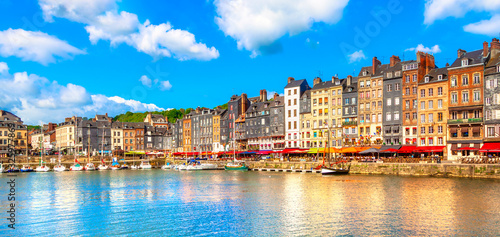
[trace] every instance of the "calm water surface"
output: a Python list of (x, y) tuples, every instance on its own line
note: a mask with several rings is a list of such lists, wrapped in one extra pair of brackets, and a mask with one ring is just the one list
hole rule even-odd
[(1, 221), (0, 236), (18, 235), (91, 236), (135, 235), (200, 236), (214, 235), (239, 236), (286, 236), (382, 235), (398, 236), (405, 235), (472, 235), (491, 236), (500, 234), (500, 181), (494, 180), (400, 177), (394, 176), (361, 176), (325, 177), (315, 174), (261, 172), (237, 172), (215, 171), (182, 172), (158, 170), (142, 171), (119, 171), (43, 173), (19, 173), (17, 179), (17, 230), (7, 230), (7, 174), (0, 174)]

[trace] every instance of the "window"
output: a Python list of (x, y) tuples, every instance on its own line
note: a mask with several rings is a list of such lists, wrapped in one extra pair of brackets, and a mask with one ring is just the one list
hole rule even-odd
[(425, 110), (425, 101), (421, 101), (421, 105), (420, 108), (421, 110)]
[(360, 88), (364, 88), (364, 81), (361, 81), (360, 84)]
[(443, 76), (442, 78), (442, 75), (438, 75), (438, 81), (442, 80)]
[(464, 119), (468, 119), (468, 112), (467, 111), (463, 111), (462, 114), (462, 118)]
[[(288, 95), (291, 95), (291, 90), (288, 90)], [(232, 111), (232, 107), (231, 105), (231, 109)]]
[(405, 108), (408, 109), (410, 108), (410, 102), (411, 101), (407, 100), (405, 102)]
[(485, 104), (487, 105), (491, 105), (491, 98), (490, 97), (486, 97), (485, 100)]
[(495, 128), (493, 127), (487, 127), (487, 136), (490, 137), (494, 137), (495, 135)]
[(405, 91), (405, 95), (409, 95), (410, 93), (410, 88), (408, 87), (406, 87)]
[(458, 119), (458, 112), (455, 111), (451, 113), (451, 119)]
[(410, 81), (410, 76), (408, 75), (406, 75), (405, 79), (406, 83), (409, 83)]
[(388, 84), (390, 85), (387, 85), (387, 91), (390, 92), (392, 91), (392, 84)]
[(391, 98), (388, 98), (387, 101), (387, 106), (391, 106), (391, 100), (392, 102)]
[[(421, 123), (425, 123), (425, 114), (421, 114)], [(425, 129), (425, 128), (424, 127), (424, 129)]]
[(395, 111), (394, 114), (394, 120), (399, 120), (399, 111)]
[(416, 95), (417, 93), (417, 88), (415, 85), (412, 89), (412, 93)]
[(476, 90), (473, 92), (473, 96), (474, 102), (476, 102), (480, 101), (480, 91)]
[(402, 86), (398, 83), (395, 83), (395, 91), (400, 91), (401, 87)]
[(406, 113), (405, 115), (405, 119), (408, 120), (410, 120), (410, 113)]
[(400, 100), (399, 97), (396, 97), (395, 100), (395, 105), (399, 105), (400, 104)]
[(413, 76), (413, 82), (417, 82), (417, 76), (415, 73)]
[(366, 108), (368, 110), (370, 110), (370, 103), (366, 103), (365, 109)]
[(463, 91), (462, 94), (462, 102), (466, 103), (469, 102), (469, 95), (468, 91)]
[(438, 120), (440, 123), (443, 119), (443, 113), (438, 113)]
[(294, 105), (297, 105), (297, 99), (294, 99)]
[(429, 77), (427, 75), (424, 80), (425, 80), (425, 83), (428, 83), (429, 81)]
[(443, 103), (442, 99), (439, 99), (438, 102), (438, 108), (442, 108), (443, 104)]
[(467, 66), (468, 64), (468, 59), (463, 59), (461, 63), (462, 66)]
[(425, 97), (425, 89), (421, 89), (421, 96), (420, 94), (421, 98), (423, 98)]
[(416, 120), (417, 118), (417, 114), (415, 111), (412, 115), (413, 120)]
[(429, 92), (428, 93), (429, 97), (432, 97), (433, 95), (433, 88), (429, 88)]
[(378, 97), (382, 97), (382, 90), (380, 89), (378, 89)]
[(372, 81), (368, 80), (366, 82), (366, 87), (370, 87), (370, 82)]
[(297, 93), (297, 89), (294, 89), (294, 95), (298, 94)]
[(428, 103), (428, 105), (429, 109), (433, 109), (433, 102), (431, 99)]
[(382, 122), (382, 115), (380, 112), (378, 115), (378, 121), (381, 122)]
[(391, 112), (387, 112), (386, 115), (386, 121), (391, 121)]
[(473, 75), (473, 84), (480, 84), (480, 75), (481, 74), (477, 73)]
[(480, 110), (474, 110), (474, 118), (479, 118), (480, 116)]
[(419, 133), (424, 134), (425, 134), (425, 127), (421, 127), (421, 132)]
[(433, 145), (434, 144), (433, 140), (434, 140), (432, 137), (428, 139), (428, 145)]
[(420, 146), (421, 144), (421, 146), (425, 146), (425, 138), (421, 138)]
[(457, 103), (458, 101), (458, 97), (457, 93), (452, 93), (451, 96), (451, 103)]
[(433, 123), (433, 114), (432, 113), (428, 115), (428, 119), (429, 121), (427, 122), (432, 123)]
[(462, 78), (462, 85), (469, 85), (468, 76), (469, 75), (463, 75)]
[(457, 80), (456, 76), (455, 76), (451, 78), (451, 87), (456, 87), (457, 85)]
[(442, 87), (438, 87), (438, 95), (442, 95), (443, 93), (443, 88)]

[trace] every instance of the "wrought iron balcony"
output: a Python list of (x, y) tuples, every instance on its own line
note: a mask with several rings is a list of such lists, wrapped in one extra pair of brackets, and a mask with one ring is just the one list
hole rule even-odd
[(356, 126), (357, 125), (357, 121), (349, 121), (347, 122), (343, 122), (342, 125), (345, 126), (353, 125)]

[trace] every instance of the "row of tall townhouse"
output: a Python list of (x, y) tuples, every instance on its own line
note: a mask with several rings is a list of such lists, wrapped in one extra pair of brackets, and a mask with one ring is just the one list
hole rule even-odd
[(233, 151), (256, 151), (265, 155), (267, 151), (322, 148), (326, 147), (379, 146), (398, 148), (405, 145), (409, 149), (418, 146), (441, 153), (449, 159), (456, 159), (462, 156), (477, 155), (483, 146), (500, 145), (500, 89), (498, 85), (500, 78), (500, 41), (494, 38), (491, 43), (484, 42), (481, 49), (468, 52), (458, 49), (456, 58), (451, 65), (439, 68), (435, 64), (433, 55), (417, 51), (415, 60), (402, 61), (398, 56), (392, 56), (386, 65), (374, 56), (370, 65), (362, 67), (357, 75), (343, 78), (334, 77), (324, 81), (318, 77), (314, 78), (311, 85), (304, 79), (298, 80), (288, 77), (283, 96), (275, 94), (268, 98), (267, 90), (261, 90), (258, 97), (248, 97), (246, 93), (231, 96), (225, 109), (219, 107), (212, 109), (198, 107), (171, 124), (163, 115), (148, 113), (143, 122), (137, 123), (114, 122), (106, 115), (96, 115), (92, 120), (84, 120), (79, 117), (68, 118), (56, 127), (47, 125), (40, 132), (30, 131), (27, 135), (19, 117), (2, 110), (0, 132), (0, 152), (6, 153), (6, 122), (19, 124), (16, 140), (19, 148), (30, 146), (36, 150), (39, 145), (51, 144), (55, 149), (68, 153), (77, 152), (87, 154), (116, 151), (145, 151), (188, 152), (194, 154), (204, 154)]

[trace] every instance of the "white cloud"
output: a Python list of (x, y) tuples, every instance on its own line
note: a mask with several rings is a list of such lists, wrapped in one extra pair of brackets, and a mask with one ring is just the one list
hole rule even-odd
[(412, 51), (419, 52), (417, 51), (433, 54), (440, 53), (441, 51), (438, 44), (430, 48), (428, 47), (424, 47), (424, 45), (423, 44), (419, 44), (416, 48), (409, 48), (404, 51)]
[(116, 0), (39, 0), (39, 4), (44, 14), (45, 21), (53, 22), (53, 17), (64, 18), (74, 21), (82, 23), (88, 23), (92, 22), (95, 17), (105, 12), (116, 8)]
[(9, 69), (7, 64), (4, 62), (0, 62), (0, 74), (2, 74), (7, 73)]
[(162, 81), (158, 82), (160, 83), (159, 89), (160, 87), (160, 90), (170, 90), (172, 87), (171, 83), (167, 80), (168, 81)]
[(463, 17), (466, 13), (470, 11), (483, 12), (491, 12), (500, 10), (500, 1), (496, 0), (428, 0), (425, 4), (424, 23), (429, 25), (433, 23), (437, 20), (444, 19), (448, 17), (457, 17), (455, 18)]
[(148, 19), (141, 25), (136, 14), (123, 11), (118, 13), (118, 7), (115, 0), (39, 0), (40, 5), (47, 21), (52, 21), (54, 17), (65, 18), (69, 20), (86, 24), (85, 28), (89, 35), (89, 39), (93, 45), (101, 40), (110, 41), (111, 46), (117, 46), (118, 44), (125, 43), (130, 46), (134, 47), (137, 51), (145, 53), (151, 56), (156, 60), (165, 57), (173, 57), (180, 60), (210, 60), (218, 58), (219, 54), (218, 50), (213, 47), (207, 47), (207, 45), (196, 41), (194, 34), (187, 31), (173, 28), (169, 22), (157, 25), (151, 24)]
[(354, 52), (351, 54), (347, 55), (349, 59), (349, 63), (353, 63), (359, 61), (363, 60), (361, 59), (366, 59), (366, 57), (363, 51), (364, 50), (361, 50)]
[(139, 80), (142, 84), (143, 85), (149, 87), (153, 86), (152, 85), (152, 80), (145, 75), (143, 75)]
[(467, 24), (469, 25), (464, 26), (464, 31), (472, 33), (485, 35), (492, 36), (497, 36), (500, 31), (500, 14), (496, 15), (494, 15), (491, 19), (487, 20), (483, 20), (479, 22), (475, 23)]
[(100, 40), (109, 40), (112, 45), (116, 45), (120, 43), (126, 42), (131, 43), (130, 38), (130, 34), (136, 32), (140, 24), (140, 23), (136, 14), (130, 13), (123, 11), (119, 14), (109, 11), (102, 15), (97, 16), (92, 24), (85, 27), (86, 30), (89, 34), (89, 38), (92, 43), (95, 44)]
[(347, 4), (349, 0), (276, 0), (272, 1), (266, 0), (215, 0), (214, 4), (216, 8), (217, 16), (215, 20), (219, 27), (226, 35), (230, 36), (236, 40), (238, 49), (244, 49), (252, 52), (252, 57), (261, 54), (265, 47), (271, 45), (286, 34), (291, 35), (295, 35), (310, 29), (315, 22), (323, 22), (329, 24), (337, 23), (342, 17), (343, 10)]
[(91, 117), (98, 113), (100, 114), (107, 113), (111, 116), (128, 111), (136, 112), (145, 111), (164, 110), (153, 104), (147, 104), (134, 100), (129, 100), (116, 96), (109, 97), (101, 94), (90, 94), (84, 87), (72, 84), (62, 85), (43, 77), (25, 72), (19, 72), (12, 75), (3, 73), (0, 77), (0, 108), (10, 111), (19, 116), (28, 124), (37, 124), (41, 122), (59, 122), (64, 120), (64, 118), (75, 115)]
[(69, 59), (76, 55), (85, 54), (85, 51), (79, 49), (55, 37), (42, 32), (26, 31), (22, 29), (8, 29), (0, 32), (0, 55), (3, 57), (15, 56), (27, 61), (34, 61), (45, 65), (56, 62), (57, 59)]

